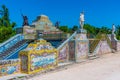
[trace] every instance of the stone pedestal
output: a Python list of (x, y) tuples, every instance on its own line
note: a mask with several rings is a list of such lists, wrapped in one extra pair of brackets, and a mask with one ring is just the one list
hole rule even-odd
[(117, 42), (116, 35), (115, 34), (111, 34), (111, 39), (112, 49), (117, 50)]
[(75, 58), (76, 62), (80, 62), (86, 60), (88, 56), (89, 50), (89, 40), (88, 40), (86, 35), (87, 33), (87, 31), (83, 29), (79, 29), (81, 30), (78, 30), (76, 35), (75, 38)]
[(36, 29), (33, 27), (28, 26), (24, 26), (23, 29), (24, 40), (25, 39), (32, 40), (36, 39), (37, 33), (36, 34)]
[(79, 29), (77, 32), (77, 35), (75, 36), (76, 40), (88, 40), (86, 35), (87, 33), (87, 31), (83, 29)]

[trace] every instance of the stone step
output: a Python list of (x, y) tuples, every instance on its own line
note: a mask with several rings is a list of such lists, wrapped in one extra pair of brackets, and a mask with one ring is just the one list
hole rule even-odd
[(92, 60), (93, 59), (99, 58), (99, 56), (94, 54), (90, 54), (89, 56), (88, 54), (88, 59)]

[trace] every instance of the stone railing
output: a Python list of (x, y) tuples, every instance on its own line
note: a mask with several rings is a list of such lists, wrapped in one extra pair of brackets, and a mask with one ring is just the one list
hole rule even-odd
[(94, 40), (93, 41), (90, 45), (89, 49), (90, 53), (93, 53), (98, 44), (100, 40), (96, 40), (98, 39)]
[(101, 33), (98, 33), (94, 40), (90, 41), (89, 50), (90, 53), (93, 53), (99, 42), (101, 38)]
[(73, 40), (73, 38), (76, 34), (76, 32), (74, 33), (66, 40), (57, 48), (58, 52), (58, 62), (64, 62), (68, 61), (69, 55), (68, 57), (69, 53), (69, 42), (72, 38)]
[(111, 41), (108, 35), (105, 35), (107, 42), (109, 45), (112, 50), (112, 46)]
[(67, 43), (75, 36), (77, 32), (74, 32), (71, 36), (60, 45), (57, 49), (59, 50), (61, 48)]
[(3, 59), (5, 60), (10, 59), (14, 59), (15, 57), (15, 59), (19, 57), (14, 55), (19, 54), (18, 52), (28, 46), (28, 45), (29, 44), (25, 43), (23, 44), (22, 45), (17, 47), (14, 51), (10, 53), (5, 57)]
[(25, 37), (21, 34), (18, 34), (14, 36), (8, 40), (1, 44), (0, 45), (0, 53), (6, 50), (15, 44), (19, 41), (23, 40), (24, 38)]

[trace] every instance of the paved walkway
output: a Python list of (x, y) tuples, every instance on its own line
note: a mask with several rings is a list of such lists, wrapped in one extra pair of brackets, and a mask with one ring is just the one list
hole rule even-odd
[(58, 71), (54, 71), (50, 73), (51, 72), (41, 75), (40, 75), (33, 77), (30, 79), (28, 80), (120, 80), (120, 52), (115, 53), (107, 54), (101, 56), (100, 58), (92, 60), (90, 60), (86, 62), (76, 64), (68, 66), (68, 67), (62, 70)]

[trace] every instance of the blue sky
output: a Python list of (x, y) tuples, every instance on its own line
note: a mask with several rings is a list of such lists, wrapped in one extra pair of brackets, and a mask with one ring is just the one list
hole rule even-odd
[(79, 18), (80, 12), (84, 11), (85, 15), (85, 23), (88, 23), (95, 26), (99, 27), (104, 26), (111, 27), (113, 23), (116, 25), (120, 24), (120, 0), (0, 0), (0, 6), (4, 4), (5, 5), (8, 7), (10, 13), (10, 17), (11, 21), (15, 21), (16, 22), (18, 27), (20, 27), (22, 24), (22, 19), (20, 11), (21, 9), (23, 14), (28, 16), (29, 20), (29, 24), (30, 23), (39, 15), (44, 14), (48, 16), (49, 16), (50, 20), (54, 23), (57, 21), (60, 21), (60, 25), (69, 25), (67, 26), (72, 27), (74, 25), (79, 25)]

